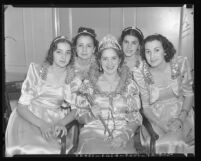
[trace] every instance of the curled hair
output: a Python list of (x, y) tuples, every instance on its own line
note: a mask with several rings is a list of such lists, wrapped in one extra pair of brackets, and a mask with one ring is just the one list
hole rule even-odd
[(124, 55), (122, 51), (123, 50), (119, 50), (114, 48), (106, 48), (100, 51), (98, 51), (96, 58), (97, 63), (99, 68), (99, 72), (104, 72), (100, 70), (102, 67), (101, 62), (100, 64), (101, 60), (101, 59), (103, 51), (109, 49), (113, 49), (117, 54), (120, 60), (119, 68), (121, 68), (123, 64), (125, 56)]
[(57, 49), (57, 45), (60, 43), (66, 43), (70, 45), (71, 49), (71, 56), (70, 60), (68, 64), (71, 64), (73, 62), (72, 47), (72, 43), (64, 36), (59, 36), (57, 37), (51, 42), (47, 55), (45, 59), (45, 63), (49, 63), (47, 64), (52, 65), (54, 60), (53, 59), (53, 52)]
[(164, 36), (160, 34), (153, 34), (155, 35), (151, 35), (145, 38), (142, 45), (142, 50), (141, 54), (142, 58), (143, 59), (147, 62), (145, 54), (145, 44), (148, 42), (154, 41), (155, 40), (160, 41), (164, 50), (164, 51), (166, 54), (164, 57), (164, 58), (166, 62), (170, 62), (171, 58), (172, 59), (176, 52), (176, 49), (175, 49), (173, 44)]
[(141, 47), (142, 43), (142, 42), (144, 38), (142, 31), (136, 27), (129, 27), (125, 28), (122, 32), (119, 40), (119, 44), (122, 46), (123, 41), (125, 37), (125, 36), (130, 35), (138, 38), (138, 40)]
[(98, 43), (99, 43), (97, 39), (96, 40), (96, 35), (95, 30), (90, 28), (84, 27), (79, 27), (77, 35), (72, 39), (73, 52), (74, 52), (77, 57), (77, 54), (75, 50), (76, 49), (77, 39), (81, 36), (87, 36), (91, 37), (94, 43), (95, 51), (96, 54), (98, 50)]

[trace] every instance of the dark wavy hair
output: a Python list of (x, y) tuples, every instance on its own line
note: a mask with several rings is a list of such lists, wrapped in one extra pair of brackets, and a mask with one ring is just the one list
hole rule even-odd
[[(104, 50), (111, 49), (109, 48), (105, 48), (107, 49), (104, 49), (100, 51), (99, 50), (96, 57), (97, 65), (98, 63), (99, 72), (104, 72), (100, 69), (102, 69), (102, 66), (100, 62), (101, 60), (102, 54)], [(120, 60), (119, 68), (120, 67), (121, 68), (123, 64), (125, 57), (122, 51), (123, 50), (118, 50), (118, 49), (110, 48), (114, 50), (115, 50), (115, 51), (117, 54)]]
[(72, 47), (72, 43), (66, 38), (68, 37), (63, 36), (59, 36), (54, 39), (53, 40), (50, 45), (47, 55), (45, 59), (45, 63), (49, 63), (47, 64), (52, 65), (54, 60), (53, 59), (53, 52), (57, 49), (57, 45), (60, 43), (66, 43), (70, 45), (71, 49), (71, 58), (68, 64), (71, 64), (73, 62)]
[(131, 27), (128, 27), (123, 30), (119, 39), (119, 44), (122, 46), (123, 41), (125, 37), (125, 36), (130, 35), (138, 38), (138, 40), (141, 47), (142, 43), (142, 42), (144, 38), (142, 31), (136, 27), (135, 28)]
[(77, 56), (76, 50), (74, 49), (76, 49), (77, 39), (81, 36), (87, 36), (91, 37), (94, 43), (95, 50), (95, 54), (96, 54), (98, 50), (98, 46), (99, 42), (96, 38), (97, 34), (96, 36), (95, 30), (90, 28), (84, 27), (79, 27), (77, 35), (72, 39), (72, 43), (73, 49), (74, 54)]
[(145, 54), (145, 44), (148, 42), (154, 41), (155, 40), (160, 41), (164, 50), (164, 51), (166, 54), (164, 57), (164, 58), (166, 62), (170, 62), (170, 61), (174, 56), (176, 52), (176, 49), (175, 49), (173, 44), (164, 36), (160, 34), (156, 34), (148, 36), (144, 39), (142, 46), (142, 50), (141, 55), (142, 59), (146, 61), (147, 62)]

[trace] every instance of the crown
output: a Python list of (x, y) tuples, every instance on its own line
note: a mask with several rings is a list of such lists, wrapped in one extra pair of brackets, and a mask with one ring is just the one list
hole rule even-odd
[(143, 34), (141, 30), (135, 26), (130, 26), (132, 27), (128, 27), (123, 30), (123, 32), (125, 32), (129, 30), (134, 30), (139, 33), (142, 38), (144, 38)]
[(106, 37), (105, 35), (101, 41), (100, 40), (99, 49), (98, 47), (99, 51), (100, 51), (104, 49), (113, 48), (114, 49), (121, 50), (121, 47), (118, 42), (116, 38), (112, 35), (106, 35)]
[(68, 40), (67, 37), (63, 36), (57, 36), (59, 37), (55, 38), (54, 42), (53, 40), (54, 43), (59, 40), (62, 39)]
[(75, 36), (77, 36), (81, 34), (88, 34), (92, 36), (92, 37), (96, 37), (96, 35), (93, 29), (82, 27), (81, 26), (78, 30), (78, 34)]

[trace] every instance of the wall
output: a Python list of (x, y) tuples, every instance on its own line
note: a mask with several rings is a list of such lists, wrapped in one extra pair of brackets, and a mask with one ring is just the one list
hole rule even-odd
[(53, 8), (18, 8), (10, 6), (5, 10), (4, 18), (5, 20), (5, 59), (6, 81), (18, 80), (23, 79), (28, 69), (30, 62), (42, 63), (45, 57), (50, 44), (53, 38)]
[(59, 34), (63, 34), (67, 36), (71, 39), (77, 32), (78, 28), (82, 26), (90, 27), (96, 30), (98, 41), (105, 35), (109, 33), (119, 38), (120, 35), (123, 28), (129, 26), (136, 26), (140, 28), (144, 34), (145, 37), (151, 34), (159, 33), (167, 37), (174, 45), (176, 49), (176, 54), (186, 56), (188, 57), (192, 69), (194, 69), (194, 35), (193, 26), (194, 22), (193, 15), (193, 8), (189, 9), (184, 6), (182, 7), (144, 7), (108, 8), (57, 8), (59, 16), (58, 15), (60, 29)]
[(130, 7), (128, 8), (59, 8), (60, 35), (61, 34), (67, 35), (70, 38), (77, 33), (78, 28), (81, 26), (85, 26), (89, 27), (94, 28), (98, 36), (97, 37), (99, 40), (105, 35), (109, 33), (115, 35), (113, 36), (119, 37), (123, 28), (129, 26), (136, 26), (140, 28), (143, 32), (145, 37), (150, 34), (159, 33), (164, 35), (168, 37), (174, 44), (176, 49), (178, 49), (179, 42), (180, 26), (180, 19), (181, 7)]

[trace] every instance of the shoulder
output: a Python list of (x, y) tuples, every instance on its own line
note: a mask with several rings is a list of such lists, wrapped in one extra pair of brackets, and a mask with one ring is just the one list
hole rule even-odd
[(34, 71), (38, 73), (36, 74), (39, 74), (42, 67), (42, 65), (32, 62), (31, 62), (29, 66), (28, 72)]
[(176, 63), (181, 67), (183, 64), (188, 63), (188, 59), (187, 56), (175, 56), (172, 60), (173, 63)]

